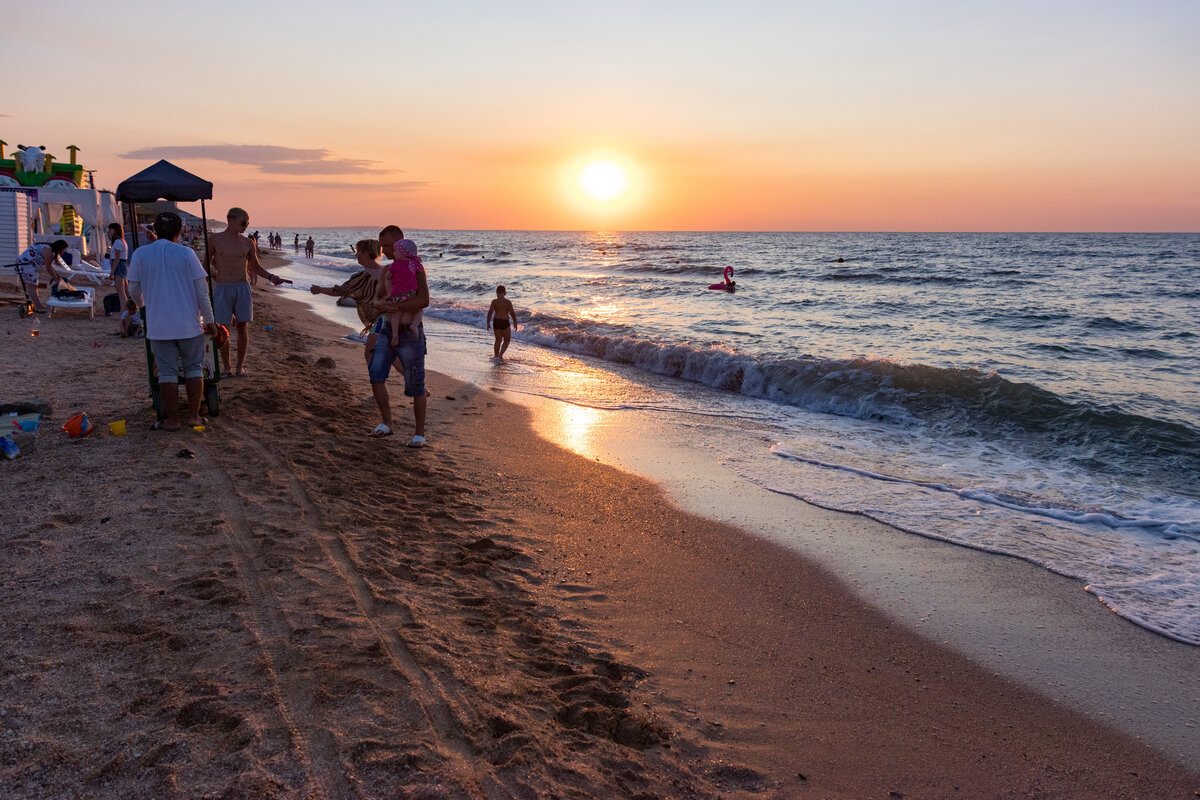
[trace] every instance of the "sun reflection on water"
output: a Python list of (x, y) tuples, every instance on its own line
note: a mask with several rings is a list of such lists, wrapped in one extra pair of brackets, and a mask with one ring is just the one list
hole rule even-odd
[(587, 457), (596, 458), (598, 454), (596, 448), (596, 426), (602, 421), (603, 413), (599, 409), (570, 405), (563, 405), (558, 414), (559, 433), (551, 438), (576, 453)]
[[(584, 319), (595, 322), (607, 322), (615, 318), (621, 318), (626, 316), (627, 310), (624, 305), (608, 302), (610, 303), (598, 303), (581, 311), (581, 315)], [(594, 302), (602, 298), (593, 298)]]

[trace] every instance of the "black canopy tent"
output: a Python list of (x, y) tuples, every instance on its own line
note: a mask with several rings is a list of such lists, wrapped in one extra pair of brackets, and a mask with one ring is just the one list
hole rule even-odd
[[(117, 187), (116, 200), (129, 206), (131, 220), (136, 221), (136, 204), (167, 200), (177, 202), (200, 202), (205, 244), (204, 261), (206, 272), (209, 261), (209, 245), (207, 219), (204, 201), (212, 198), (213, 184), (165, 160), (160, 161), (121, 182)], [(219, 360), (214, 346), (212, 379), (205, 382), (204, 398), (210, 416), (218, 416), (219, 393), (217, 385), (220, 375)], [(154, 371), (153, 355), (147, 338), (146, 345), (152, 397), (155, 410), (160, 421), (165, 415)], [(137, 228), (135, 223), (131, 228), (134, 250), (139, 246)], [(211, 273), (208, 278), (210, 298), (212, 291)]]
[[(147, 203), (163, 200), (178, 202), (200, 202), (201, 206), (205, 243), (205, 264), (208, 263), (209, 250), (207, 220), (204, 201), (212, 198), (213, 184), (165, 160), (161, 160), (151, 166), (123, 181), (117, 186), (116, 201), (128, 203), (131, 207), (131, 219), (136, 220), (136, 215), (132, 207), (138, 203)], [(138, 245), (136, 224), (132, 229), (135, 250)]]

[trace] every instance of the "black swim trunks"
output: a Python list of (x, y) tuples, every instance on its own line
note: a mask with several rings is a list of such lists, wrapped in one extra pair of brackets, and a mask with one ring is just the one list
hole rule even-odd
[(510, 321), (506, 318), (503, 319), (499, 318), (493, 319), (493, 327), (495, 331), (502, 331), (507, 330), (510, 326)]

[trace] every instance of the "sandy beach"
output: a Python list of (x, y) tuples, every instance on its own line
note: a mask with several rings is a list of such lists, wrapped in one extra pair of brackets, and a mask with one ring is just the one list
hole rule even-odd
[[(22, 457), (3, 464), (7, 499), (0, 555), (0, 786), (12, 797), (543, 798), (1188, 798), (1200, 791), (1200, 775), (1192, 765), (1070, 710), (870, 608), (820, 565), (735, 527), (684, 512), (651, 482), (569, 451), (535, 434), (528, 410), (473, 384), (430, 372), (430, 448), (411, 451), (399, 435), (379, 442), (365, 437), (376, 421), (360, 347), (338, 340), (344, 331), (267, 288), (257, 288), (247, 378), (221, 381), (221, 412), (202, 432), (152, 432), (143, 342), (115, 337), (116, 319), (65, 314), (41, 322), (37, 338), (15, 312), (15, 281), (0, 281), (1, 403), (37, 400), (50, 408), (38, 435), (21, 435)], [(98, 426), (92, 436), (73, 442), (57, 429), (80, 410)], [(109, 435), (113, 420), (126, 420), (127, 436)], [(439, 367), (433, 340), (428, 368)]]

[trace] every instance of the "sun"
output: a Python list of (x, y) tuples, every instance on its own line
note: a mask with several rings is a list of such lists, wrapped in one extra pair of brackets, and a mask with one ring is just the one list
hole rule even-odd
[(584, 194), (593, 200), (603, 202), (614, 200), (622, 196), (630, 184), (627, 170), (619, 164), (609, 159), (600, 159), (588, 163), (578, 172), (577, 181)]

